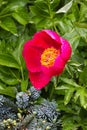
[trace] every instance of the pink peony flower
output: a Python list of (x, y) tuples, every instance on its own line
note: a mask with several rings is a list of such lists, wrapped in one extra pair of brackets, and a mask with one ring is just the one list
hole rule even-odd
[(66, 63), (69, 59), (71, 55), (72, 50), (70, 45), (68, 41), (61, 37), (55, 32), (50, 30), (42, 30), (42, 31), (35, 33), (35, 34), (32, 40), (27, 41), (24, 45), (23, 52), (23, 56), (25, 60), (27, 68), (29, 72), (30, 81), (32, 82), (33, 86), (37, 89), (41, 89), (47, 85), (51, 79), (53, 77), (51, 76), (56, 76), (60, 75), (63, 71)]

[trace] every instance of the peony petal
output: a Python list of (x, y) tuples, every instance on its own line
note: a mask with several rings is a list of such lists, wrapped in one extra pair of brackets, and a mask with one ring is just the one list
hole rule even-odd
[(25, 44), (24, 47), (23, 52), (23, 56), (26, 62), (27, 69), (32, 72), (40, 72), (41, 71), (41, 67), (40, 58), (43, 50), (32, 47), (31, 47), (27, 44)]
[[(40, 41), (42, 41), (47, 44), (47, 47), (54, 47), (54, 48), (59, 49), (61, 45), (61, 43), (60, 43), (60, 36), (58, 36), (58, 37), (56, 36), (57, 38), (54, 39), (53, 36), (51, 35), (52, 32), (50, 34), (47, 33), (46, 30), (43, 30), (39, 32), (34, 35), (34, 39), (36, 41), (36, 38), (38, 40), (39, 39)], [(42, 42), (40, 44), (42, 44), (43, 45)], [(46, 45), (45, 48), (46, 48)], [(56, 34), (56, 35), (58, 35)], [(59, 39), (58, 38), (59, 38)], [(39, 45), (40, 46), (40, 45)]]
[(66, 63), (67, 61), (67, 59), (68, 61), (71, 55), (72, 51), (72, 50), (70, 45), (68, 41), (62, 38), (61, 39), (61, 44), (62, 42), (61, 49), (61, 56)]
[(48, 68), (49, 67), (42, 66), (42, 69), (44, 73), (48, 75), (49, 73), (50, 76), (54, 76), (59, 75), (63, 72), (65, 66), (65, 62), (64, 61), (61, 57), (62, 56), (58, 56), (55, 61), (55, 62), (53, 66)]
[(36, 33), (34, 36), (33, 40), (33, 44), (30, 46), (32, 46), (40, 48), (45, 49), (49, 47), (47, 42), (44, 41), (40, 36), (40, 34)]
[(52, 77), (43, 73), (45, 72), (38, 72), (34, 73), (30, 72), (29, 74), (30, 80), (35, 88), (39, 90), (46, 86), (49, 82), (51, 78)]
[(55, 32), (51, 30), (42, 30), (45, 32), (53, 39), (58, 42), (58, 44), (62, 45), (61, 44), (61, 40), (59, 35)]
[(30, 45), (31, 44), (34, 42), (31, 40), (29, 40), (24, 44), (22, 53), (24, 58), (26, 57), (25, 54), (26, 56), (26, 52)]

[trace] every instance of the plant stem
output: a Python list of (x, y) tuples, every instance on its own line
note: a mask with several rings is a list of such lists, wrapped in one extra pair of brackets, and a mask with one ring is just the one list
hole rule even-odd
[(50, 98), (49, 96), (50, 102), (53, 98), (53, 96), (56, 86), (57, 88), (57, 79), (58, 81), (57, 77), (53, 77), (53, 86), (50, 93)]
[(24, 76), (22, 66), (21, 69), (22, 80), (24, 80)]
[(59, 33), (58, 32), (58, 31), (55, 24), (54, 23), (53, 21), (53, 25), (55, 32)]
[(52, 100), (54, 91), (55, 90), (54, 86), (53, 86), (51, 91), (49, 99), (50, 99), (50, 102)]

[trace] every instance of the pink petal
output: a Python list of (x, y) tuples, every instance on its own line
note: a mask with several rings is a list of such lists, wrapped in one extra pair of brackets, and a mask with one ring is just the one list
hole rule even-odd
[(37, 33), (36, 32), (33, 38), (33, 42), (34, 41), (32, 45), (33, 46), (40, 48), (41, 48), (45, 49), (49, 47), (48, 42), (47, 42), (44, 40), (43, 39), (40, 34), (40, 32)]
[[(27, 48), (31, 46), (31, 47), (35, 47), (39, 49), (40, 47), (40, 49), (44, 49), (49, 47), (46, 42), (45, 42), (41, 39), (38, 37), (33, 38), (32, 40), (28, 40), (25, 44), (25, 48)], [(35, 33), (35, 35), (36, 35), (36, 34)]]
[(40, 58), (43, 50), (32, 47), (31, 47), (27, 44), (25, 44), (24, 47), (23, 52), (23, 56), (25, 60), (26, 64), (28, 70), (32, 72), (40, 72), (41, 71), (41, 67)]
[(50, 76), (54, 76), (59, 75), (63, 72), (65, 66), (65, 62), (64, 61), (61, 57), (62, 56), (58, 56), (55, 61), (55, 62), (53, 66), (48, 68), (49, 67), (42, 66), (42, 69), (44, 73), (48, 75), (49, 73)]
[(68, 61), (71, 55), (72, 51), (72, 50), (70, 45), (68, 41), (62, 38), (61, 39), (61, 44), (62, 42), (61, 49), (61, 56), (66, 63), (67, 61), (67, 59)]
[(24, 45), (23, 47), (23, 51), (22, 52), (24, 58), (26, 54), (26, 52), (29, 47), (33, 42), (32, 40), (28, 40)]
[[(42, 41), (46, 43), (47, 45), (47, 47), (53, 47), (59, 49), (61, 44), (60, 41), (60, 36), (57, 36), (57, 34), (55, 34), (56, 36), (55, 40), (52, 35), (52, 31), (51, 34), (49, 31), (49, 33), (45, 31), (47, 30), (43, 30), (39, 32), (34, 35), (34, 40), (38, 39), (36, 40), (40, 39), (40, 41)], [(39, 43), (42, 44), (42, 43), (43, 42)], [(45, 46), (45, 48), (46, 48), (46, 47)]]
[(45, 32), (53, 39), (58, 42), (58, 44), (62, 45), (61, 44), (60, 36), (55, 32), (51, 30), (42, 30)]
[(43, 72), (38, 72), (34, 73), (30, 72), (29, 74), (30, 80), (34, 87), (39, 90), (46, 86), (49, 82), (51, 78), (51, 76), (43, 74), (45, 73)]

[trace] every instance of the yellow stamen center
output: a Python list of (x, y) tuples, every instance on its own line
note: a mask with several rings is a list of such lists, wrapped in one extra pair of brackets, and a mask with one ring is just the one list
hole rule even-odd
[(52, 47), (50, 48), (45, 49), (41, 56), (41, 64), (44, 66), (49, 67), (53, 66), (54, 63), (56, 58), (60, 52), (60, 51)]

